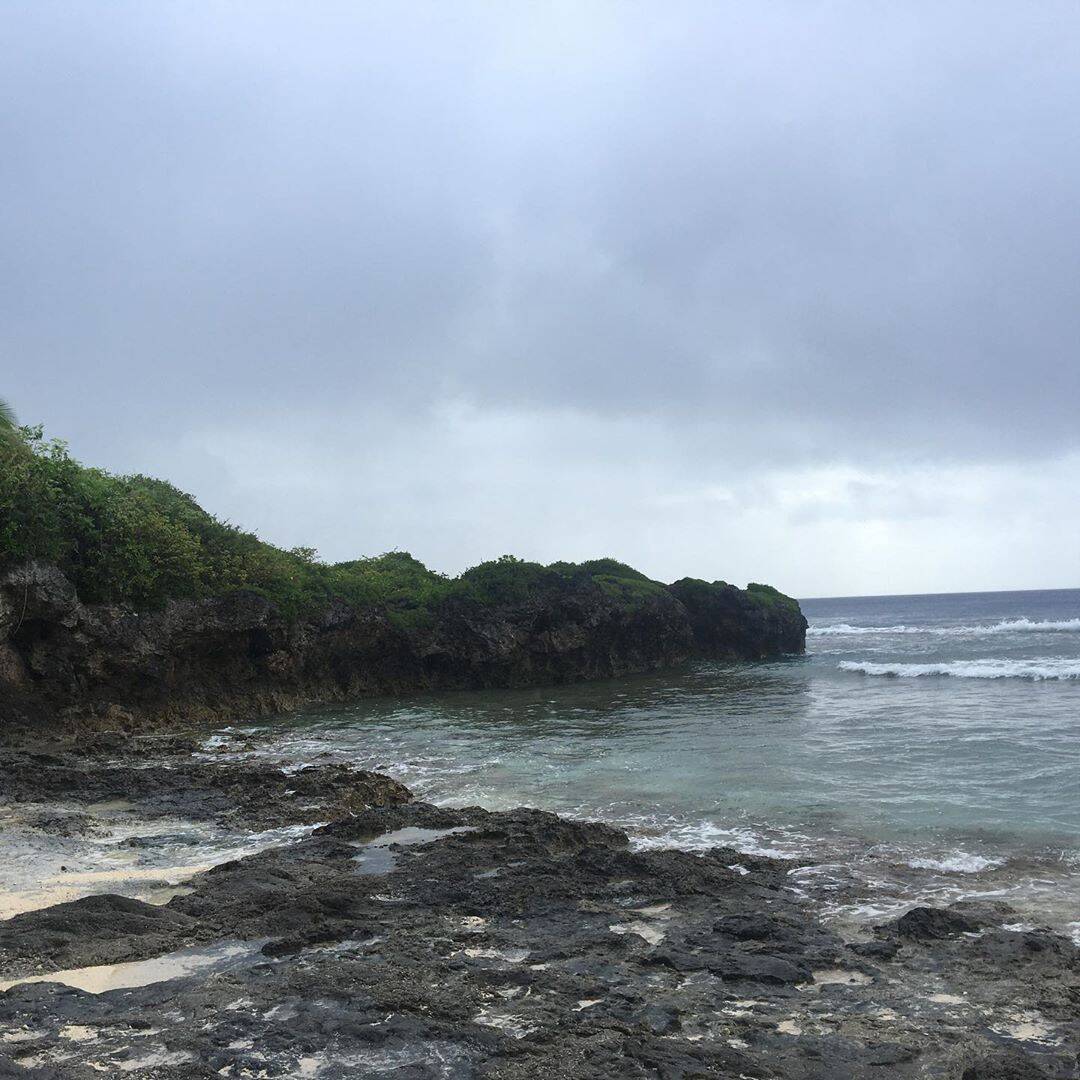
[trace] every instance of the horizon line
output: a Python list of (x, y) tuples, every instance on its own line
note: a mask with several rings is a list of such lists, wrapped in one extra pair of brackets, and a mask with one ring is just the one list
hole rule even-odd
[(800, 596), (795, 598), (800, 603), (822, 600), (869, 599), (913, 598), (921, 597), (989, 595), (1005, 593), (1064, 592), (1073, 591), (1080, 591), (1080, 586), (967, 590), (944, 592), (887, 593), (873, 594), (849, 594), (826, 596)]

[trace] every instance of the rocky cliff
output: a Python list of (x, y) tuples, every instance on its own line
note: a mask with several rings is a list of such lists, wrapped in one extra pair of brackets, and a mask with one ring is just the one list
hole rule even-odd
[(654, 585), (630, 593), (606, 588), (597, 580), (549, 575), (509, 602), (485, 602), (465, 596), (450, 596), (414, 626), (382, 608), (331, 601), (314, 614), (288, 617), (273, 602), (249, 590), (203, 600), (171, 600), (158, 610), (139, 610), (127, 604), (83, 604), (68, 578), (54, 565), (32, 560), (0, 576), (0, 720), (103, 718), (117, 724), (232, 717), (366, 694), (421, 690), (520, 686), (605, 678), (677, 665), (695, 658), (758, 659), (803, 651), (806, 623), (796, 602), (765, 586), (735, 587), (686, 579), (666, 588)]

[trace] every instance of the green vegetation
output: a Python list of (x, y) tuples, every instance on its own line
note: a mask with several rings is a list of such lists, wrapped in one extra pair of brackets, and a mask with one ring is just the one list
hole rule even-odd
[[(735, 588), (726, 582), (720, 581), (710, 583), (697, 578), (684, 578), (670, 585), (670, 590), (680, 601), (693, 610), (705, 610), (718, 601), (723, 592)], [(801, 610), (797, 600), (787, 596), (771, 586), (757, 583), (749, 583), (742, 594), (767, 614), (789, 615), (797, 619), (801, 616)]]
[(686, 577), (672, 584), (671, 589), (685, 602), (691, 602), (697, 605), (708, 603), (714, 599), (718, 590), (730, 587), (724, 582), (709, 583), (701, 579)]
[(6, 401), (0, 400), (0, 442), (7, 441), (15, 437), (17, 431), (15, 414), (12, 408)]
[[(404, 551), (326, 565), (312, 548), (280, 549), (204, 511), (191, 497), (166, 482), (140, 475), (118, 476), (75, 462), (63, 441), (44, 439), (41, 428), (15, 428), (10, 408), (0, 402), (0, 572), (33, 558), (56, 564), (72, 582), (84, 603), (119, 602), (141, 609), (158, 609), (171, 599), (216, 597), (239, 590), (252, 590), (273, 601), (289, 619), (323, 610), (338, 600), (357, 608), (381, 607), (403, 628), (430, 626), (438, 609), (448, 606), (522, 606), (544, 594), (578, 586), (594, 587), (621, 605), (632, 609), (669, 592), (668, 588), (615, 559), (544, 565), (507, 556), (480, 564), (453, 578), (434, 572)], [(729, 586), (688, 578), (674, 584), (669, 591), (695, 609), (714, 603)], [(799, 613), (798, 603), (768, 585), (750, 584), (744, 595), (768, 611)]]
[(333, 564), (320, 563), (313, 548), (283, 550), (205, 512), (192, 497), (165, 482), (140, 475), (118, 476), (75, 462), (62, 440), (45, 440), (40, 427), (14, 430), (0, 442), (0, 571), (33, 558), (55, 563), (74, 584), (83, 602), (118, 602), (144, 609), (159, 608), (169, 599), (211, 597), (242, 589), (254, 590), (277, 604), (290, 618), (319, 610), (337, 598), (356, 607), (383, 606), (404, 627), (430, 623), (435, 609), (444, 604), (521, 604), (547, 590), (590, 581), (617, 601), (633, 606), (663, 592), (665, 587), (623, 564), (607, 558), (578, 564), (560, 562), (547, 566), (507, 556), (478, 565), (454, 579), (436, 573), (403, 551)]
[(801, 610), (798, 601), (782, 593), (773, 587), (765, 584), (755, 583), (749, 583), (746, 588), (746, 592), (761, 605), (768, 609), (778, 611), (785, 610), (795, 616), (801, 616)]
[(240, 588), (256, 588), (294, 608), (314, 599), (310, 564), (302, 557), (262, 543), (255, 537), (206, 514), (191, 498), (167, 483), (142, 476), (115, 477), (99, 469), (86, 468), (71, 458), (63, 441), (44, 441), (40, 428), (23, 428), (15, 439), (0, 444), (0, 565), (7, 566), (37, 557), (57, 564), (74, 584), (85, 602), (120, 601), (143, 607), (160, 606), (167, 598), (209, 596)]

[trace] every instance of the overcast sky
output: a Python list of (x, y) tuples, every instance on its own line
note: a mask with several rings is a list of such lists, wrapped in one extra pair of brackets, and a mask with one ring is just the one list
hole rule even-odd
[(1080, 4), (1069, 2), (574, 3), (84, 2), (27, 1), (0, 13), (0, 394), (94, 465), (167, 477), (213, 511), (281, 545), (312, 544), (329, 560), (402, 548), (448, 572), (506, 552), (543, 560), (615, 555), (666, 581), (680, 576), (769, 581), (798, 596), (1080, 585)]

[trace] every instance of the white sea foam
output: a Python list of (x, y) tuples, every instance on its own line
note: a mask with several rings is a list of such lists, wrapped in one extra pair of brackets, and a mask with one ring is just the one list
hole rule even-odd
[(939, 858), (923, 857), (911, 859), (907, 864), (913, 868), (934, 870), (952, 873), (974, 874), (1003, 865), (1004, 859), (987, 857), (961, 851), (957, 851)]
[(783, 859), (794, 859), (800, 856), (800, 849), (793, 841), (790, 847), (780, 847), (748, 828), (720, 826), (708, 821), (669, 824), (662, 832), (632, 836), (632, 845), (637, 850), (649, 850), (671, 848), (694, 851), (707, 850), (714, 847), (730, 847), (744, 854)]
[(1008, 620), (983, 628), (979, 628), (982, 632), (991, 633), (1037, 632), (1065, 632), (1080, 633), (1080, 618), (1055, 621), (1033, 621), (1026, 618), (1020, 618), (1013, 620)]
[(808, 627), (807, 636), (917, 635), (944, 636), (989, 636), (1018, 633), (1080, 633), (1080, 618), (1054, 621), (1042, 621), (1020, 618), (989, 624), (946, 627), (924, 627), (901, 624), (884, 626), (858, 626), (846, 623)]
[(843, 661), (838, 664), (838, 669), (872, 676), (884, 676), (898, 678), (937, 676), (974, 679), (1024, 679), (1034, 681), (1063, 681), (1080, 680), (1080, 658), (1042, 658), (1020, 659), (988, 658), (931, 663), (880, 663), (865, 661)]

